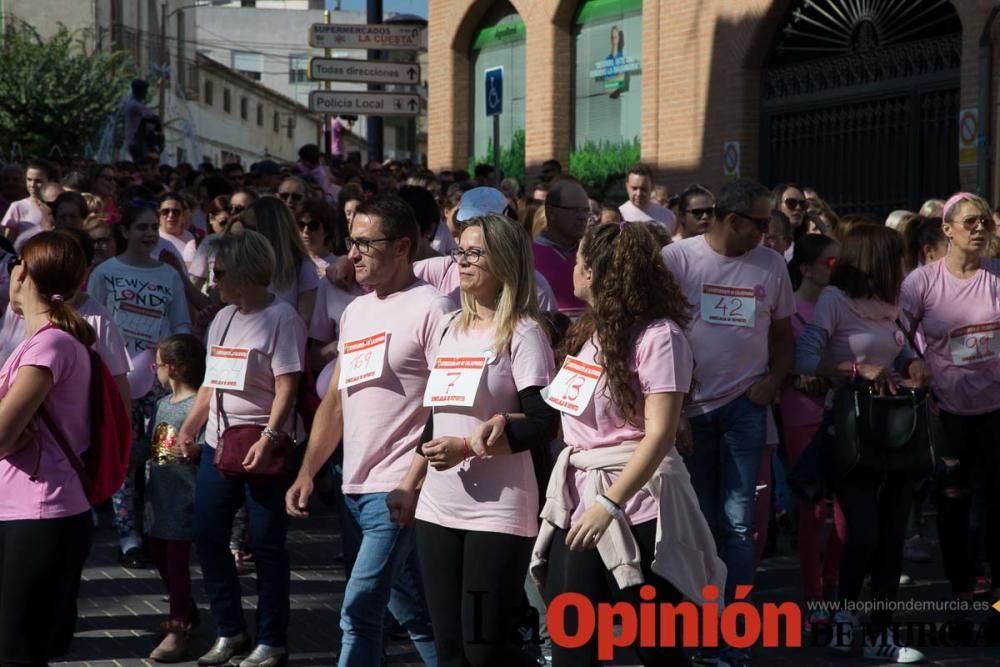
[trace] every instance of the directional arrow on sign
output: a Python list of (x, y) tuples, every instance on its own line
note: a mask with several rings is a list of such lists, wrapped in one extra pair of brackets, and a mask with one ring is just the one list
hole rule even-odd
[(310, 92), (309, 99), (310, 112), (336, 114), (352, 114), (382, 116), (401, 116), (410, 117), (419, 116), (421, 109), (418, 95), (407, 93), (362, 92), (346, 91), (317, 91)]
[(335, 81), (381, 84), (412, 85), (420, 82), (421, 70), (419, 64), (397, 63), (386, 61), (375, 61), (314, 57), (309, 60), (309, 79), (320, 81)]
[(411, 112), (415, 112), (419, 110), (419, 105), (415, 100), (411, 99), (407, 102), (408, 107)]
[(407, 71), (408, 78), (412, 81), (416, 81), (419, 76), (419, 70), (411, 66)]

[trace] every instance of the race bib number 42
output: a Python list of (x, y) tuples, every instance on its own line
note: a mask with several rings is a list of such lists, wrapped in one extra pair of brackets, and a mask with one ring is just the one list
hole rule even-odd
[(552, 407), (562, 412), (575, 416), (581, 415), (590, 403), (603, 370), (600, 366), (585, 362), (575, 357), (567, 356), (562, 367), (550, 385), (542, 391), (543, 399)]
[(754, 328), (755, 321), (756, 297), (753, 288), (745, 288), (704, 284), (701, 296), (700, 313), (702, 320), (714, 324)]
[(469, 407), (473, 405), (487, 361), (484, 355), (474, 357), (440, 357), (436, 358), (427, 382), (423, 403), (424, 407), (451, 406)]
[(379, 378), (383, 372), (385, 361), (388, 333), (384, 331), (364, 338), (345, 342), (341, 362), (338, 389), (344, 389)]
[(231, 348), (215, 346), (211, 346), (206, 364), (204, 386), (225, 390), (242, 391), (244, 388), (250, 350), (245, 348)]
[(953, 363), (957, 366), (965, 366), (983, 361), (996, 359), (1000, 351), (1000, 322), (994, 322), (963, 327), (951, 332), (949, 338), (949, 347)]

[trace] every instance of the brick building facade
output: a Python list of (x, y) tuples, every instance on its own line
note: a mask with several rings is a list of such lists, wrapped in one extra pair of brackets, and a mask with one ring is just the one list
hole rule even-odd
[[(960, 117), (979, 103), (980, 39), (995, 2), (975, 0), (856, 3), (845, 0), (643, 0), (641, 9), (641, 115), (637, 131), (643, 160), (656, 166), (661, 181), (674, 191), (696, 181), (716, 188), (724, 179), (724, 145), (739, 141), (741, 174), (765, 180), (827, 181), (842, 192), (844, 208), (914, 205), (913, 197), (944, 196), (951, 187), (977, 188), (976, 138), (991, 164), (1000, 144), (995, 128), (996, 76), (990, 79), (989, 118), (980, 119), (978, 135), (964, 151), (959, 151)], [(574, 144), (574, 60), (581, 8), (590, 3), (614, 4), (613, 0), (510, 0), (509, 5), (523, 23), (523, 54), (525, 159), (529, 184), (544, 159), (555, 158), (566, 164)], [(474, 41), (497, 12), (495, 0), (429, 0), (429, 163), (433, 169), (465, 168), (473, 154), (474, 94)], [(869, 166), (864, 178), (881, 179), (898, 163), (899, 192), (883, 195), (857, 192), (859, 183), (834, 183), (824, 169), (846, 172), (862, 167)], [(998, 189), (996, 170), (989, 170), (986, 192), (995, 201)], [(871, 5), (867, 13), (849, 15), (860, 4)], [(999, 20), (989, 32), (1000, 36)], [(989, 56), (996, 71), (997, 49)], [(850, 140), (861, 143), (843, 153)], [(974, 122), (964, 119), (974, 135)]]

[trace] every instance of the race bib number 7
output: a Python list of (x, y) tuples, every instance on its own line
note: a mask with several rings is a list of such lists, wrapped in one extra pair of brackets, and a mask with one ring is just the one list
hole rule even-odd
[(573, 416), (580, 416), (590, 403), (603, 370), (600, 366), (585, 362), (575, 357), (567, 356), (562, 367), (550, 385), (542, 391), (542, 397), (550, 406), (560, 411)]
[(702, 320), (713, 324), (753, 328), (755, 323), (756, 297), (753, 288), (745, 288), (704, 284), (701, 296), (700, 313)]
[(423, 403), (424, 407), (453, 406), (469, 407), (474, 405), (475, 399), (487, 361), (484, 355), (474, 357), (440, 357), (436, 358), (427, 383)]
[(965, 366), (987, 360), (995, 360), (1000, 352), (1000, 322), (993, 322), (962, 327), (951, 332), (949, 338), (949, 347), (953, 363), (957, 366)]
[(385, 361), (388, 334), (384, 331), (364, 338), (345, 342), (341, 362), (338, 389), (344, 389), (379, 378), (383, 372)]

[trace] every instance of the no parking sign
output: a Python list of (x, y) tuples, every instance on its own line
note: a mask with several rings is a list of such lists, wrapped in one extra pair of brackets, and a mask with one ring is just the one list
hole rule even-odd
[(725, 177), (730, 178), (739, 178), (740, 174), (741, 150), (740, 141), (728, 141), (724, 143), (723, 158), (723, 172)]

